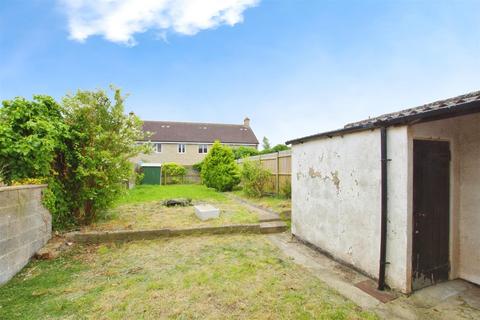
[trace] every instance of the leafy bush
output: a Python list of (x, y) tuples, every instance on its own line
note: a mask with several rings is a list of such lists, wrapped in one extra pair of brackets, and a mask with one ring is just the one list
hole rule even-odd
[(201, 173), (202, 167), (204, 162), (202, 161), (200, 162), (199, 162), (195, 164), (193, 164), (192, 168), (196, 171), (200, 173)]
[(202, 181), (206, 186), (214, 188), (218, 191), (231, 191), (233, 187), (240, 182), (240, 176), (239, 169), (234, 158), (233, 151), (227, 146), (222, 145), (219, 141), (216, 141), (211, 148), (205, 158), (201, 171), (201, 175)]
[(235, 159), (240, 159), (252, 156), (255, 156), (261, 153), (256, 149), (252, 147), (249, 147), (241, 146), (237, 148), (234, 148), (233, 150)]
[(46, 96), (36, 95), (31, 102), (20, 97), (9, 101), (3, 101), (0, 110), (0, 179), (9, 185), (14, 180), (20, 180), (30, 178), (43, 178), (49, 176), (52, 172), (52, 164), (61, 147), (61, 142), (67, 131), (67, 126), (63, 123), (61, 106), (55, 102), (53, 98)]
[(23, 178), (25, 179), (13, 180), (11, 183), (11, 185), (15, 186), (22, 185), (39, 185), (47, 183), (49, 181), (45, 178)]
[(271, 176), (271, 172), (262, 166), (259, 161), (252, 161), (246, 160), (242, 163), (241, 174), (241, 178), (244, 192), (247, 196), (256, 197), (260, 197), (264, 195)]
[(187, 173), (187, 169), (183, 166), (179, 164), (175, 163), (166, 163), (162, 165), (162, 171), (163, 175), (169, 183), (176, 184), (180, 183), (183, 179)]
[(291, 199), (291, 183), (286, 183), (282, 188), (281, 193), (283, 196), (289, 199)]
[(133, 114), (128, 116), (124, 114), (123, 101), (119, 90), (115, 90), (114, 103), (104, 91), (79, 91), (74, 95), (69, 95), (64, 98), (61, 106), (50, 97), (42, 96), (35, 96), (33, 102), (20, 98), (3, 102), (3, 106), (0, 110), (0, 179), (10, 184), (15, 180), (30, 178), (47, 178), (48, 188), (44, 194), (44, 204), (51, 211), (55, 228), (63, 228), (78, 224), (88, 224), (95, 220), (98, 213), (107, 208), (123, 190), (123, 181), (131, 177), (133, 170), (129, 159), (144, 150), (142, 146), (134, 145), (136, 141), (144, 138), (140, 120)]
[(144, 175), (143, 168), (139, 166), (136, 166), (134, 171), (135, 177), (135, 185), (141, 185), (143, 181), (144, 177)]

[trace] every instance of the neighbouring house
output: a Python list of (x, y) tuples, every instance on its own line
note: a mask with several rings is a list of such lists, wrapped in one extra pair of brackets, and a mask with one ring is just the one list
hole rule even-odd
[[(153, 151), (151, 154), (142, 154), (132, 160), (135, 162), (160, 163), (174, 162), (186, 166), (190, 166), (202, 161), (205, 157), (211, 145), (218, 139), (222, 144), (228, 145), (234, 148), (242, 146), (258, 148), (259, 142), (250, 126), (250, 118), (245, 118), (243, 124), (228, 124), (206, 123), (181, 122), (161, 121), (144, 121), (143, 130), (150, 133), (149, 141), (152, 143)], [(148, 141), (138, 141), (141, 143)]]
[(341, 129), (288, 141), (292, 146), (292, 234), (333, 257), (378, 280), (380, 290), (386, 285), (406, 293), (441, 281), (460, 278), (480, 285), (480, 91), (350, 124)]

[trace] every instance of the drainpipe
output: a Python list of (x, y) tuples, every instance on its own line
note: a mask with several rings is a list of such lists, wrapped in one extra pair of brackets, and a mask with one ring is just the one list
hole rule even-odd
[(388, 196), (387, 175), (387, 163), (390, 159), (387, 159), (387, 128), (382, 126), (381, 131), (381, 217), (380, 252), (379, 270), (378, 283), (378, 290), (385, 290), (385, 271), (387, 262), (386, 261), (386, 253), (387, 231), (387, 207), (388, 201), (387, 194)]

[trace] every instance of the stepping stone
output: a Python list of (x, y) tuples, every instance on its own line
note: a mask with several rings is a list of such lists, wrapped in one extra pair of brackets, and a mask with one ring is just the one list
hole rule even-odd
[(204, 221), (210, 219), (218, 218), (220, 213), (220, 209), (216, 208), (211, 205), (207, 204), (202, 204), (204, 205), (198, 205), (194, 206), (195, 211), (196, 215), (200, 220)]

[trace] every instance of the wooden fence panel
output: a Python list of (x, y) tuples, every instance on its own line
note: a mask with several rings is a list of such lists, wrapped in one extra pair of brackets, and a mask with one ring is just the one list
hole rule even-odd
[(237, 160), (237, 163), (241, 164), (244, 160), (255, 161), (259, 161), (264, 168), (268, 169), (271, 173), (271, 177), (267, 187), (268, 192), (275, 194), (281, 194), (287, 192), (291, 189), (291, 150), (287, 150), (279, 152), (255, 156)]

